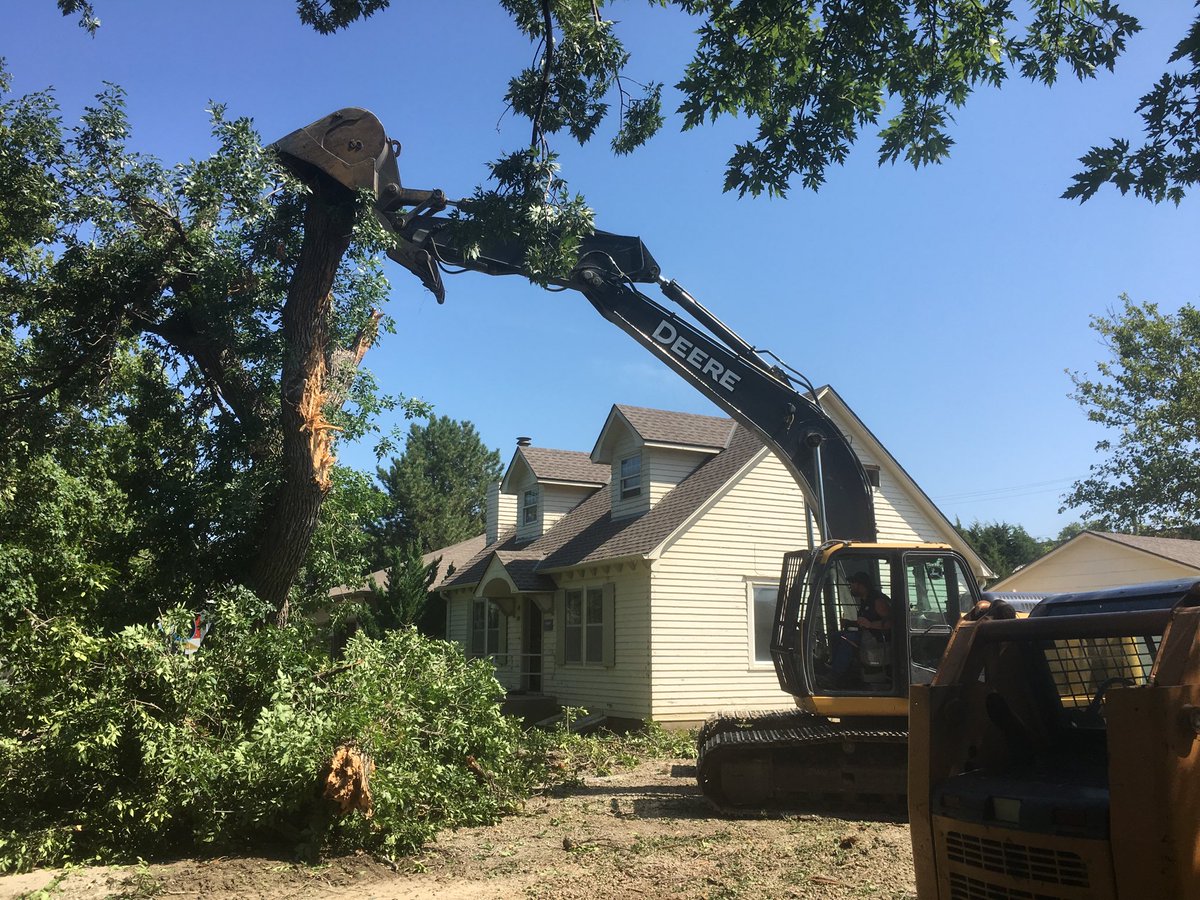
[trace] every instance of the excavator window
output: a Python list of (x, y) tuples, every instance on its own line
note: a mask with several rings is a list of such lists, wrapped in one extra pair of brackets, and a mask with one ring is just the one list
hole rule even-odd
[(974, 582), (966, 573), (960, 560), (956, 556), (928, 554), (906, 554), (904, 564), (908, 619), (910, 670), (911, 683), (929, 683), (949, 641), (950, 634), (963, 609), (969, 609), (974, 602), (970, 586)]
[(892, 694), (895, 689), (895, 604), (892, 599), (896, 594), (891, 559), (885, 555), (852, 554), (840, 557), (827, 568), (817, 593), (819, 604), (809, 617), (811, 660), (815, 686), (820, 693), (855, 693)]

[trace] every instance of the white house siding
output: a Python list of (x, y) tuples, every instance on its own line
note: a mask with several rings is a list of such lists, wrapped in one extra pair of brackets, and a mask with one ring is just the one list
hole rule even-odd
[(767, 453), (692, 526), (666, 547), (652, 569), (653, 605), (652, 718), (664, 722), (697, 721), (720, 709), (790, 707), (793, 699), (779, 688), (772, 666), (753, 663), (747, 596), (747, 577), (772, 583), (778, 580), (783, 554), (807, 545), (802, 496), (790, 474), (773, 455)]
[[(880, 487), (874, 490), (874, 502), (878, 539), (882, 541), (911, 542), (945, 541), (946, 536), (928, 516), (915, 503), (910, 493), (903, 489), (885, 464), (880, 471)], [(880, 465), (880, 461), (873, 458), (862, 447), (857, 447), (856, 451), (864, 465)]]
[(555, 665), (555, 636), (553, 632), (544, 632), (545, 668), (544, 692), (555, 696), (560, 704), (586, 708), (591, 712), (621, 718), (644, 719), (650, 716), (650, 643), (649, 570), (646, 562), (628, 563), (617, 562), (592, 566), (555, 576), (559, 586), (567, 590), (584, 589), (613, 582), (615, 590), (615, 614), (614, 619), (615, 661), (613, 666), (568, 664), (560, 667)]
[[(518, 520), (517, 537), (521, 540), (530, 540), (538, 538), (549, 530), (564, 515), (593, 493), (596, 488), (570, 486), (539, 483), (531, 477), (518, 483), (515, 490), (517, 522)], [(525, 491), (535, 488), (538, 492), (537, 521), (525, 524), (523, 506)]]
[(465, 653), (470, 653), (471, 627), (471, 613), (472, 591), (460, 589), (447, 593), (446, 604), (447, 626), (446, 639), (461, 644)]
[(1014, 574), (996, 587), (1006, 591), (1057, 592), (1087, 590), (1121, 586), (1135, 583), (1193, 577), (1198, 574), (1195, 569), (1091, 535), (1083, 535), (1071, 544)]
[[(627, 427), (623, 426), (613, 445), (611, 487), (611, 509), (613, 519), (620, 519), (645, 512), (650, 508), (649, 471), (641, 439)], [(620, 468), (621, 460), (638, 453), (643, 453), (641, 472), (641, 495), (621, 500), (621, 483)]]
[(710, 455), (693, 451), (662, 448), (645, 448), (643, 460), (643, 470), (648, 469), (649, 477), (650, 502), (651, 506), (655, 505), (671, 490), (695, 470)]
[(573, 509), (594, 492), (597, 488), (542, 484), (542, 500), (540, 514), (543, 522), (542, 533), (548, 531), (567, 513)]
[[(564, 574), (557, 579), (564, 588), (573, 590), (613, 583), (615, 591), (614, 635), (615, 639), (615, 664), (610, 668), (595, 664), (555, 666), (556, 643), (554, 630), (543, 632), (543, 676), (542, 693), (553, 696), (563, 705), (587, 708), (590, 712), (623, 718), (644, 719), (650, 716), (649, 568), (645, 562), (603, 564)], [(522, 618), (523, 604), (518, 598), (515, 615), (506, 618), (506, 654), (497, 661), (496, 678), (506, 690), (521, 689)], [(458, 590), (448, 600), (448, 639), (458, 643), (470, 654), (470, 620), (473, 590)]]

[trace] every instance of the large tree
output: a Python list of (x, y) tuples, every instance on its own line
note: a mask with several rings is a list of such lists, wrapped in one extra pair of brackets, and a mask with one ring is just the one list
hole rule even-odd
[(446, 416), (434, 416), (425, 425), (411, 424), (403, 453), (386, 468), (379, 468), (378, 477), (388, 497), (388, 510), (377, 527), (380, 555), (388, 559), (392, 550), (414, 544), (425, 554), (483, 532), (485, 502), (488, 485), (500, 478), (501, 464), (499, 453), (486, 447), (471, 421), (455, 421)]
[(1093, 318), (1092, 325), (1108, 349), (1111, 358), (1098, 362), (1096, 374), (1073, 372), (1074, 397), (1086, 411), (1089, 419), (1107, 428), (1110, 436), (1099, 441), (1096, 448), (1105, 458), (1090, 467), (1090, 476), (1077, 482), (1064, 499), (1064, 508), (1080, 508), (1093, 524), (1112, 531), (1200, 538), (1200, 309), (1186, 304), (1175, 314), (1163, 314), (1154, 303), (1136, 303), (1122, 295), (1122, 307)]
[[(338, 429), (361, 435), (383, 399), (357, 367), (375, 335), (387, 286), (375, 261), (380, 237), (351, 195), (309, 191), (288, 177), (245, 120), (228, 121), (219, 107), (211, 110), (217, 149), (211, 156), (170, 167), (130, 149), (122, 93), (107, 89), (74, 129), (65, 129), (48, 93), (11, 98), (7, 75), (0, 70), (0, 414), (6, 437), (0, 459), (7, 476), (0, 497), (0, 521), (17, 527), (0, 538), (0, 566), (15, 566), (48, 550), (64, 553), (67, 577), (143, 590), (146, 603), (195, 598), (218, 580), (246, 583), (285, 617), (289, 591), (302, 571), (322, 505), (336, 480), (331, 440)], [(28, 504), (36, 472), (46, 478), (57, 525)], [(91, 569), (71, 561), (107, 548)], [(111, 509), (112, 527), (104, 529), (104, 508)]]

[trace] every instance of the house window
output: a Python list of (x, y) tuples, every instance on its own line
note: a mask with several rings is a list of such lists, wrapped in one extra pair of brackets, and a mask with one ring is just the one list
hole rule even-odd
[(529, 490), (525, 490), (523, 498), (523, 524), (528, 524), (535, 523), (538, 518), (538, 490), (536, 488)]
[(494, 656), (502, 653), (500, 612), (496, 605), (489, 600), (478, 599), (473, 602), (472, 613), (472, 630), (471, 649), (472, 655), (477, 657)]
[(753, 636), (752, 661), (756, 664), (770, 664), (772, 660), (770, 652), (771, 636), (775, 616), (778, 591), (778, 585), (771, 583), (749, 583), (750, 629)]
[(563, 658), (566, 663), (602, 663), (604, 659), (604, 595), (602, 587), (568, 591), (565, 595), (563, 638), (564, 642)]
[(641, 492), (641, 456), (638, 454), (621, 460), (620, 467), (620, 496), (622, 500), (640, 496)]
[(868, 483), (873, 488), (878, 489), (880, 486), (880, 467), (877, 465), (864, 465), (864, 469), (866, 473)]

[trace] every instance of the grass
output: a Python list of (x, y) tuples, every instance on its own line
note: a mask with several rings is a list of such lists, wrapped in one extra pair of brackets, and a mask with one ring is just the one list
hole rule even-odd
[(605, 776), (619, 770), (631, 768), (648, 759), (692, 758), (695, 754), (696, 731), (669, 730), (654, 722), (647, 722), (641, 728), (625, 733), (617, 733), (603, 730), (583, 735), (570, 731), (570, 723), (586, 714), (585, 710), (568, 708), (563, 722), (553, 731), (534, 735), (535, 751), (545, 755), (547, 766), (545, 781), (548, 787), (562, 784), (578, 785), (586, 775)]

